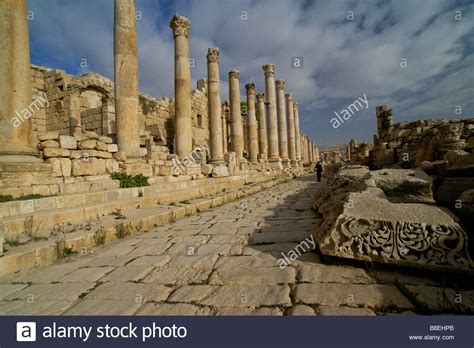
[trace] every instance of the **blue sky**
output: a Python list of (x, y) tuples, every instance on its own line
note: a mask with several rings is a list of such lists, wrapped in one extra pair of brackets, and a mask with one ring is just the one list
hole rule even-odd
[[(347, 143), (351, 136), (360, 141), (370, 141), (376, 130), (375, 106), (385, 104), (393, 108), (395, 122), (423, 118), (474, 118), (474, 1), (402, 0), (388, 1), (294, 0), (136, 0), (136, 8), (141, 19), (137, 20), (140, 90), (153, 96), (173, 96), (173, 37), (167, 23), (175, 12), (191, 19), (190, 53), (196, 64), (191, 70), (193, 82), (206, 77), (206, 55), (208, 47), (219, 47), (221, 52), (222, 101), (228, 99), (228, 70), (241, 70), (241, 91), (244, 99), (246, 83), (255, 82), (259, 93), (264, 90), (263, 63), (276, 63), (276, 78), (286, 80), (286, 92), (292, 92), (300, 105), (301, 128), (320, 145)], [(29, 0), (29, 10), (33, 12), (30, 22), (31, 63), (65, 70), (77, 75), (93, 70), (113, 80), (113, 0)], [(370, 107), (356, 113), (336, 130), (331, 125), (331, 118), (365, 93)], [(294, 69), (291, 61), (295, 57), (303, 57), (303, 68)]]

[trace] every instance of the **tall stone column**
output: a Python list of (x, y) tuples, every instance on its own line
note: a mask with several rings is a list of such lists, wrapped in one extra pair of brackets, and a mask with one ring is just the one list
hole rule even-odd
[(268, 160), (274, 167), (281, 168), (281, 162), (279, 153), (278, 136), (278, 126), (277, 113), (276, 100), (275, 81), (274, 77), (275, 71), (275, 65), (271, 64), (267, 64), (262, 67), (264, 71), (265, 78), (265, 82), (267, 113), (268, 145)]
[(114, 66), (115, 88), (116, 129), (119, 151), (124, 152), (129, 158), (136, 158), (140, 156), (139, 150), (140, 144), (138, 105), (138, 62), (136, 38), (136, 25), (135, 0), (115, 0), (114, 13)]
[(224, 154), (228, 152), (229, 151), (228, 144), (228, 117), (230, 112), (229, 109), (229, 105), (227, 101), (223, 101), (225, 102), (222, 105), (222, 124), (223, 144), (223, 150)]
[(259, 92), (256, 96), (257, 101), (258, 123), (259, 145), (259, 158), (263, 160), (267, 160), (268, 156), (267, 128), (266, 125), (266, 116), (264, 100), (264, 94)]
[(281, 158), (284, 166), (289, 166), (288, 147), (288, 136), (287, 123), (285, 94), (284, 90), (285, 80), (276, 80), (277, 100), (277, 107), (278, 129), (279, 153)]
[(232, 151), (236, 152), (236, 157), (239, 162), (243, 160), (244, 140), (243, 135), (242, 118), (241, 113), (239, 80), (240, 72), (236, 70), (229, 71), (229, 91), (231, 122), (231, 137)]
[(295, 132), (296, 152), (296, 159), (299, 163), (302, 159), (302, 154), (301, 149), (302, 151), (301, 142), (301, 136), (299, 118), (299, 105), (297, 102), (293, 102), (294, 113), (295, 123)]
[(249, 161), (252, 163), (256, 163), (258, 160), (258, 128), (256, 116), (255, 105), (255, 83), (250, 83), (245, 85), (247, 96), (248, 124), (247, 122), (248, 132), (248, 141)]
[(225, 164), (224, 159), (223, 144), (222, 113), (220, 93), (219, 61), (219, 52), (218, 48), (209, 48), (207, 56), (208, 72), (208, 107), (210, 139), (210, 163), (215, 164)]
[(171, 20), (169, 25), (173, 32), (175, 44), (175, 135), (176, 139), (175, 146), (175, 153), (181, 158), (187, 156), (191, 153), (193, 144), (192, 141), (192, 110), (190, 66), (189, 43), (188, 36), (191, 24), (187, 18), (176, 14)]
[(287, 108), (288, 116), (288, 150), (291, 166), (295, 167), (297, 165), (296, 156), (296, 145), (295, 122), (294, 113), (293, 100), (293, 96), (291, 93), (286, 95)]
[(31, 97), (29, 37), (27, 15), (27, 0), (1, 0), (0, 5), (0, 162), (42, 162), (37, 156), (32, 129), (32, 113), (30, 107), (32, 103)]

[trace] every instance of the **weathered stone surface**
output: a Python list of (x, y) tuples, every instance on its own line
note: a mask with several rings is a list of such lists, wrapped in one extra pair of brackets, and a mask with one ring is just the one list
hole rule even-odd
[(434, 312), (455, 312), (474, 313), (474, 291), (459, 291), (449, 288), (441, 288), (429, 286), (404, 286), (404, 289), (407, 291), (417, 304), (423, 307), (425, 311)]
[(290, 295), (290, 288), (286, 285), (276, 285), (278, 286), (258, 287), (235, 287), (225, 286), (221, 287), (214, 293), (201, 303), (209, 306), (226, 307), (247, 307), (251, 306), (255, 307), (260, 306), (287, 306), (291, 304)]
[(218, 178), (219, 177), (224, 177), (229, 176), (229, 171), (227, 166), (221, 165), (219, 166), (215, 166), (212, 171), (212, 177)]
[(300, 282), (307, 282), (314, 283), (312, 282), (328, 283), (361, 284), (370, 284), (376, 282), (364, 270), (352, 267), (334, 266), (330, 266), (319, 264), (304, 264), (298, 267), (298, 278)]
[(438, 202), (452, 206), (454, 206), (461, 198), (462, 193), (467, 190), (471, 190), (474, 189), (474, 177), (467, 177), (465, 178), (445, 178), (443, 182), (439, 188), (436, 194), (436, 198)]
[(47, 141), (43, 141), (42, 144), (43, 148), (59, 148), (60, 145), (59, 142), (58, 142), (54, 140), (45, 140)]
[(453, 164), (455, 162), (460, 158), (463, 156), (469, 154), (465, 151), (461, 150), (448, 150), (444, 156), (444, 160), (448, 161), (450, 163), (448, 164)]
[(118, 145), (116, 144), (108, 144), (107, 147), (107, 151), (113, 153), (119, 152), (118, 151)]
[(100, 151), (104, 151), (107, 152), (108, 150), (108, 145), (106, 143), (99, 141), (97, 141), (96, 145), (96, 149)]
[(77, 142), (75, 138), (72, 136), (62, 135), (59, 137), (59, 141), (61, 148), (68, 149), (76, 149), (77, 147)]
[(288, 310), (288, 315), (293, 316), (312, 316), (316, 315), (316, 314), (313, 308), (306, 305), (297, 305)]
[(41, 141), (54, 140), (58, 140), (59, 138), (59, 133), (56, 131), (50, 131), (46, 132), (40, 133), (38, 135), (38, 139)]
[(127, 160), (127, 156), (126, 156), (125, 152), (120, 151), (115, 153), (114, 154), (113, 156), (117, 161), (121, 162), (125, 162)]
[(74, 176), (95, 175), (106, 174), (106, 167), (105, 165), (106, 161), (95, 158), (90, 158), (87, 160), (72, 160), (72, 175)]
[(468, 177), (473, 178), (474, 176), (474, 154), (470, 154), (459, 157), (453, 164), (449, 169), (448, 172), (448, 176), (457, 177)]
[(97, 141), (95, 140), (85, 140), (81, 142), (80, 141), (78, 148), (79, 146), (79, 149), (87, 150), (91, 150), (96, 149)]
[(356, 308), (344, 306), (333, 307), (329, 306), (318, 306), (318, 315), (323, 316), (374, 316), (376, 315), (374, 311), (368, 308)]
[[(383, 191), (376, 186), (382, 185), (391, 194), (398, 195), (397, 185), (391, 185), (398, 179), (392, 181), (388, 178), (379, 179), (381, 171), (367, 175), (362, 170), (359, 174), (353, 170), (342, 170), (330, 183), (327, 189), (317, 195), (314, 206), (325, 218), (317, 237), (321, 252), (328, 255), (402, 265), (443, 270), (456, 269), (470, 270), (474, 267), (467, 250), (467, 237), (465, 232), (446, 211), (431, 205), (416, 203), (393, 203), (389, 201)], [(451, 240), (450, 245), (444, 242), (447, 237)], [(422, 189), (427, 186), (420, 183)], [(377, 180), (383, 180), (381, 185)], [(404, 180), (401, 186), (406, 185)], [(415, 187), (419, 185), (416, 180)]]
[(70, 151), (66, 149), (60, 148), (47, 148), (43, 149), (43, 154), (45, 158), (58, 157), (69, 157), (70, 155)]
[(307, 304), (315, 304), (334, 307), (344, 306), (355, 307), (366, 307), (374, 309), (396, 308), (399, 310), (413, 309), (413, 306), (407, 298), (403, 296), (395, 286), (389, 285), (372, 285), (316, 283), (310, 284), (300, 284), (296, 286), (295, 295), (295, 300)]
[(213, 170), (214, 166), (211, 164), (201, 164), (201, 171), (203, 175), (208, 176), (213, 172)]
[(111, 144), (113, 143), (113, 139), (109, 137), (105, 136), (100, 136), (98, 139), (99, 142), (102, 142), (106, 144)]
[(171, 304), (165, 303), (149, 303), (140, 308), (136, 315), (140, 315), (173, 316), (192, 316), (209, 315), (210, 311), (210, 308), (200, 307), (195, 305), (182, 303)]

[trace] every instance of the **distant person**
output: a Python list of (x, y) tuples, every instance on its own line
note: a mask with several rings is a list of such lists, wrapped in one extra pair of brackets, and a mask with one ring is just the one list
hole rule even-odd
[(323, 167), (320, 161), (318, 161), (316, 166), (317, 180), (319, 182), (321, 182), (321, 176), (323, 171)]

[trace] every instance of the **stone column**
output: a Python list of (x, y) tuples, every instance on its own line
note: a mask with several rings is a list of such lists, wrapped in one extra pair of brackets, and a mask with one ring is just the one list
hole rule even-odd
[(181, 158), (187, 156), (191, 153), (193, 144), (192, 141), (192, 107), (191, 90), (190, 61), (188, 36), (191, 24), (187, 18), (176, 14), (171, 20), (169, 25), (173, 32), (175, 44), (175, 135), (176, 139), (175, 144), (175, 153)]
[(277, 100), (277, 107), (278, 129), (279, 151), (284, 167), (289, 165), (288, 150), (288, 135), (286, 115), (286, 109), (285, 94), (284, 90), (285, 80), (276, 80)]
[(296, 156), (296, 143), (295, 124), (294, 113), (293, 100), (293, 96), (291, 93), (286, 95), (287, 108), (288, 116), (288, 149), (291, 166), (295, 167), (297, 165)]
[(222, 124), (223, 144), (223, 150), (224, 154), (228, 152), (229, 151), (228, 146), (228, 119), (230, 111), (229, 110), (229, 104), (226, 100), (222, 105)]
[(255, 164), (258, 160), (258, 145), (258, 129), (256, 117), (255, 104), (255, 83), (250, 83), (245, 85), (247, 95), (248, 125), (248, 141), (249, 161)]
[(210, 143), (210, 163), (215, 164), (224, 164), (222, 121), (222, 113), (220, 93), (219, 61), (219, 52), (218, 48), (209, 48), (207, 56), (208, 72), (208, 111), (209, 121)]
[(239, 162), (243, 160), (244, 141), (243, 136), (242, 118), (241, 113), (239, 80), (240, 72), (236, 70), (229, 71), (229, 91), (231, 122), (231, 139), (232, 149), (236, 154), (236, 158)]
[(302, 150), (301, 143), (301, 136), (299, 118), (299, 105), (297, 102), (293, 102), (293, 106), (295, 123), (295, 133), (296, 153), (296, 161), (300, 162), (302, 159), (302, 155), (301, 148)]
[(268, 144), (268, 160), (274, 167), (281, 168), (281, 162), (279, 153), (278, 136), (278, 122), (277, 117), (276, 96), (274, 75), (275, 71), (275, 65), (271, 64), (267, 64), (262, 67), (264, 71), (265, 79), (267, 114)]
[(68, 94), (69, 112), (69, 134), (72, 135), (79, 134), (82, 132), (80, 102), (80, 98), (78, 90), (73, 90)]
[(27, 15), (27, 0), (1, 0), (0, 5), (0, 162), (40, 162), (37, 153), (32, 130), (32, 115), (37, 107), (31, 100), (30, 67), (29, 37)]
[(138, 60), (136, 38), (136, 25), (135, 0), (115, 0), (114, 13), (114, 60), (115, 92), (116, 125), (117, 141), (119, 150), (125, 153), (129, 158), (136, 158), (140, 156), (140, 126), (138, 110)]
[(264, 99), (264, 94), (259, 92), (256, 96), (257, 102), (258, 122), (259, 144), (259, 158), (262, 160), (267, 160), (268, 147), (267, 136), (266, 121), (266, 117)]

